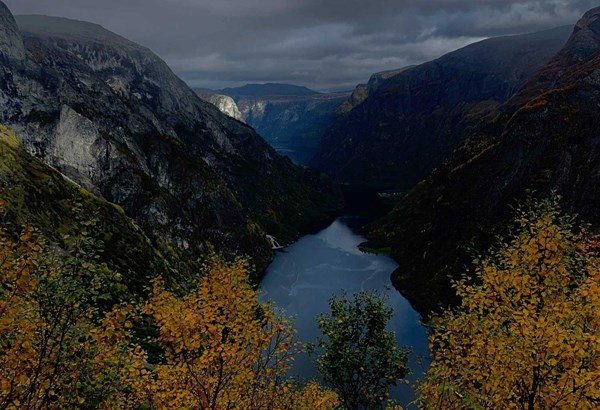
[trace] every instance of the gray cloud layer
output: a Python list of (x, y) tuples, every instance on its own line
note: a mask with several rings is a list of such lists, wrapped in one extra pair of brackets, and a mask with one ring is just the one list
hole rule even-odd
[(300, 84), (321, 90), (352, 89), (355, 84), (365, 81), (371, 73), (426, 61), (479, 39), (499, 35), (521, 33), (575, 23), (584, 12), (600, 4), (590, 0), (251, 0), (4, 0), (15, 14), (42, 14), (68, 17), (95, 22), (132, 40), (151, 48), (167, 61), (171, 67), (191, 85), (212, 88), (240, 85), (249, 82), (284, 82)]

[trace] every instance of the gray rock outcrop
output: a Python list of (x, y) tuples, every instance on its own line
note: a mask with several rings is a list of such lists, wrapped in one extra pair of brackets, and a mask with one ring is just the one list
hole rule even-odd
[[(13, 128), (23, 140), (26, 149), (79, 184), (105, 199), (118, 204), (135, 220), (157, 247), (175, 260), (191, 260), (205, 253), (208, 242), (222, 253), (251, 255), (259, 271), (273, 256), (265, 233), (276, 235), (285, 242), (291, 241), (307, 226), (327, 217), (327, 211), (337, 206), (337, 199), (320, 191), (320, 181), (278, 155), (253, 129), (223, 114), (211, 104), (203, 101), (151, 51), (94, 24), (60, 18), (40, 16), (17, 16), (18, 32), (8, 9), (0, 1), (0, 21), (13, 24), (4, 26), (0, 32), (0, 50), (4, 56), (0, 89), (0, 121)], [(298, 200), (283, 203), (286, 197)]]
[(231, 97), (225, 95), (202, 92), (198, 92), (198, 96), (205, 101), (209, 102), (215, 106), (223, 113), (237, 120), (244, 122), (245, 116), (240, 112), (238, 107), (235, 102)]

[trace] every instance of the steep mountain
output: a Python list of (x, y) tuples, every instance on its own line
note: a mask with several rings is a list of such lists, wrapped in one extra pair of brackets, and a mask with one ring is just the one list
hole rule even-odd
[(273, 256), (265, 234), (275, 235), (281, 242), (290, 242), (302, 231), (328, 218), (327, 213), (338, 206), (338, 199), (326, 181), (295, 166), (280, 156), (249, 127), (220, 113), (216, 108), (200, 99), (151, 51), (93, 24), (65, 19), (40, 16), (19, 16), (16, 22), (3, 4), (0, 13), (4, 22), (0, 52), (0, 120), (16, 130), (27, 150), (86, 189), (106, 200), (117, 204), (135, 221), (157, 249), (168, 249), (173, 259), (192, 260), (205, 253), (208, 244), (227, 254), (239, 253), (251, 256), (258, 270), (263, 269)]
[(367, 83), (357, 85), (348, 99), (342, 103), (335, 113), (337, 114), (344, 114), (349, 112), (362, 103), (371, 95), (387, 80), (414, 66), (409, 66), (400, 69), (383, 71), (373, 74)]
[(14, 60), (22, 60), (25, 56), (25, 50), (19, 30), (15, 23), (14, 18), (9, 10), (4, 3), (0, 2), (0, 51), (6, 58)]
[(261, 97), (270, 96), (307, 96), (319, 94), (319, 93), (306, 87), (288, 84), (274, 83), (267, 83), (263, 84), (247, 84), (241, 87), (229, 88), (218, 90), (218, 93), (234, 97), (243, 96)]
[[(281, 84), (250, 84), (243, 87), (218, 91), (232, 97), (241, 114), (241, 119), (251, 126), (281, 154), (290, 157), (296, 164), (306, 164), (314, 156), (324, 130), (330, 125), (335, 117), (335, 112), (343, 101), (348, 97), (348, 93), (318, 93), (305, 87)], [(207, 95), (199, 92), (200, 97), (214, 104), (229, 115), (232, 110), (218, 94)]]
[(511, 214), (510, 207), (531, 194), (542, 197), (554, 192), (560, 194), (565, 211), (576, 213), (584, 220), (596, 227), (600, 226), (598, 207), (600, 200), (600, 117), (597, 110), (600, 105), (600, 7), (587, 13), (578, 23), (567, 43), (554, 58), (528, 80), (523, 88), (498, 110), (493, 120), (483, 126), (455, 152), (428, 178), (408, 194), (390, 215), (374, 225), (371, 239), (384, 246), (391, 246), (395, 257), (402, 265), (393, 275), (394, 284), (424, 313), (449, 302), (451, 293), (449, 274), (456, 278), (470, 263), (474, 251), (482, 252), (494, 239), (494, 235), (506, 233), (506, 223)]
[[(60, 245), (64, 244), (67, 236), (76, 237), (87, 223), (91, 236), (104, 242), (105, 248), (111, 250), (101, 254), (103, 260), (112, 269), (123, 275), (125, 285), (132, 291), (139, 293), (143, 292), (150, 276), (160, 274), (172, 274), (174, 270), (159, 250), (153, 248), (150, 241), (120, 207), (100, 199), (65, 178), (58, 172), (26, 152), (17, 137), (5, 127), (0, 124), (0, 198), (2, 202), (0, 209), (0, 223), (4, 231), (17, 236), (24, 225), (33, 227), (48, 240)], [(95, 225), (89, 225), (95, 220)]]
[(232, 97), (224, 95), (207, 92), (198, 92), (197, 90), (197, 95), (203, 100), (212, 104), (220, 110), (223, 113), (231, 117), (240, 121), (244, 121), (244, 118)]
[(345, 114), (340, 116), (323, 136), (319, 149), (312, 163), (318, 169), (324, 171), (343, 183), (361, 185), (380, 190), (405, 191), (427, 176), (452, 150), (456, 148), (482, 119), (491, 114), (522, 86), (527, 78), (542, 66), (563, 46), (571, 30), (569, 26), (537, 33), (488, 39), (468, 46), (430, 62), (404, 70), (378, 85), (374, 92), (368, 91), (368, 98)]

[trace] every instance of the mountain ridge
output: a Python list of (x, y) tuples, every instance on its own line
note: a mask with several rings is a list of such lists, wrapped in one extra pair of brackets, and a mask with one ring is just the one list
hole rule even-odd
[(453, 302), (450, 277), (456, 279), (458, 272), (467, 271), (475, 252), (481, 252), (494, 242), (496, 235), (504, 235), (511, 216), (511, 206), (532, 196), (541, 197), (555, 193), (561, 196), (564, 211), (578, 214), (583, 220), (597, 227), (600, 222), (597, 211), (600, 193), (596, 188), (600, 182), (600, 140), (597, 135), (599, 124), (596, 108), (600, 103), (600, 37), (594, 23), (600, 19), (600, 7), (590, 11), (581, 19), (564, 47), (543, 67), (528, 80), (522, 89), (502, 106), (493, 120), (476, 132), (437, 169), (406, 196), (389, 215), (371, 226), (370, 239), (393, 248), (393, 256), (403, 264), (392, 276), (394, 284), (424, 313), (439, 309)]
[(251, 83), (240, 87), (228, 88), (216, 90), (217, 93), (233, 97), (244, 96), (264, 97), (267, 96), (307, 96), (321, 94), (318, 92), (305, 87), (291, 84), (277, 83), (266, 83), (260, 84)]
[(327, 220), (341, 202), (329, 182), (295, 166), (280, 156), (249, 127), (222, 114), (217, 108), (199, 99), (191, 89), (171, 71), (167, 64), (147, 49), (97, 26), (70, 20), (39, 16), (19, 17), (16, 22), (6, 7), (1, 18), (13, 22), (12, 31), (21, 33), (20, 37), (0, 36), (3, 42), (23, 42), (27, 54), (21, 59), (12, 58), (4, 51), (0, 57), (5, 59), (0, 95), (2, 105), (1, 120), (17, 132), (27, 150), (101, 198), (120, 205), (136, 222), (157, 248), (169, 249), (173, 259), (194, 259), (206, 253), (209, 244), (226, 254), (250, 255), (258, 273), (269, 263), (273, 255), (265, 234), (275, 235), (282, 243), (291, 242), (303, 231)]
[(565, 27), (522, 35), (493, 38), (469, 45), (432, 61), (405, 70), (384, 81), (375, 91), (348, 112), (340, 116), (324, 134), (318, 151), (311, 164), (342, 183), (360, 185), (379, 190), (406, 191), (428, 175), (487, 115), (493, 115), (494, 110), (513, 95), (528, 77), (549, 60), (567, 40), (571, 28)]
[(335, 113), (341, 115), (346, 114), (353, 110), (356, 107), (361, 104), (372, 94), (379, 88), (379, 86), (392, 77), (414, 67), (413, 65), (398, 69), (388, 70), (378, 72), (371, 75), (367, 83), (357, 85), (348, 99), (342, 103)]

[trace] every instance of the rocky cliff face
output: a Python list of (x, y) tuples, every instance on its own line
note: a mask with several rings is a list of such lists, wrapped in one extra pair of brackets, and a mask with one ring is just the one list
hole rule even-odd
[(546, 63), (564, 44), (572, 28), (564, 27), (534, 34), (489, 39), (469, 46), (444, 56), (437, 60), (407, 69), (377, 83), (374, 91), (369, 87), (357, 90), (359, 99), (346, 105), (351, 110), (337, 119), (324, 135), (313, 165), (328, 173), (341, 182), (365, 186), (381, 190), (406, 190), (411, 188), (442, 162), (445, 157), (463, 141), (473, 128), (514, 94), (534, 72)]
[[(71, 20), (38, 16), (20, 16), (17, 26), (4, 6), (0, 11), (3, 21), (12, 25), (1, 32), (3, 71), (0, 87), (0, 120), (17, 130), (27, 150), (90, 191), (107, 200), (118, 204), (134, 219), (154, 244), (173, 260), (192, 259), (205, 253), (208, 242), (228, 254), (237, 253), (251, 255), (260, 270), (271, 259), (271, 251), (265, 233), (273, 234), (282, 242), (289, 242), (303, 229), (327, 217), (327, 212), (337, 207), (337, 198), (322, 193), (318, 186), (326, 182), (294, 166), (275, 152), (249, 127), (220, 113), (216, 108), (200, 99), (152, 52), (96, 25)], [(19, 60), (19, 54), (7, 50), (18, 49), (19, 44), (24, 44), (25, 56)]]
[(294, 92), (299, 95), (264, 94), (260, 95), (236, 94), (238, 89), (228, 91), (234, 99), (246, 123), (250, 125), (274, 147), (283, 155), (287, 155), (295, 162), (299, 164), (307, 164), (315, 153), (323, 133), (331, 123), (340, 104), (348, 97), (348, 93), (315, 93), (309, 94), (303, 86), (299, 90), (286, 88), (277, 92)]
[(243, 122), (245, 121), (245, 118), (240, 111), (234, 100), (230, 97), (225, 95), (209, 93), (205, 92), (197, 92), (198, 96), (205, 101), (211, 103), (216, 107), (223, 113), (233, 118)]
[(483, 251), (494, 239), (494, 235), (504, 233), (511, 214), (509, 208), (532, 191), (543, 197), (553, 190), (562, 196), (565, 210), (579, 214), (583, 220), (599, 227), (600, 221), (597, 205), (600, 201), (600, 140), (598, 133), (600, 118), (597, 113), (600, 99), (600, 8), (588, 12), (578, 24), (566, 45), (553, 59), (527, 81), (525, 87), (495, 112), (495, 119), (484, 124), (443, 165), (405, 197), (393, 212), (373, 227), (371, 238), (393, 247), (395, 257), (403, 265), (393, 276), (394, 284), (408, 295), (423, 313), (448, 303), (452, 294), (448, 274), (455, 278), (471, 263), (471, 244), (478, 244), (478, 251)]
[(0, 224), (4, 233), (16, 236), (20, 235), (22, 226), (31, 226), (45, 239), (65, 249), (65, 243), (81, 234), (82, 229), (88, 229), (88, 237), (102, 241), (105, 249), (95, 249), (104, 262), (112, 269), (120, 273), (129, 291), (141, 294), (147, 291), (148, 278), (159, 275), (171, 277), (177, 273), (175, 268), (161, 254), (133, 221), (125, 215), (119, 207), (96, 197), (65, 178), (58, 172), (26, 152), (17, 137), (4, 126), (0, 124), (0, 198), (3, 202), (0, 206)]
[(4, 3), (0, 3), (0, 51), (7, 59), (22, 60), (25, 56), (25, 51), (22, 39), (14, 18)]

